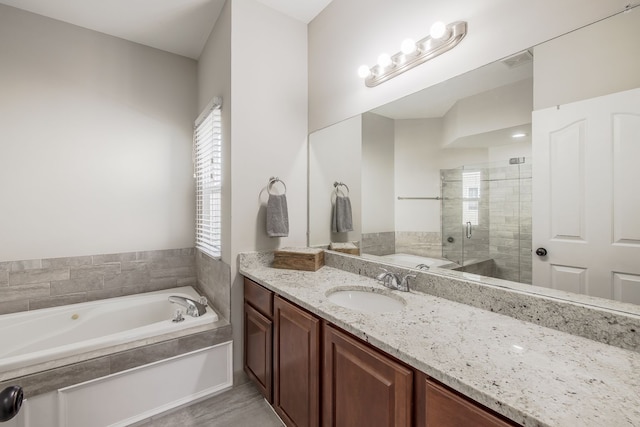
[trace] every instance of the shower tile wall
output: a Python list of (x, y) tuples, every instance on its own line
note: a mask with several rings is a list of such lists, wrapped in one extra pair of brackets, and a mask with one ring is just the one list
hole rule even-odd
[(441, 258), (442, 254), (441, 237), (441, 233), (437, 232), (408, 232), (398, 232), (362, 233), (361, 251), (363, 253), (381, 256), (396, 253), (403, 253), (421, 256), (437, 258)]
[(520, 213), (520, 277), (519, 281), (523, 283), (532, 284), (532, 164), (522, 164), (520, 167)]
[(512, 166), (500, 168), (491, 168), (489, 173), (490, 185), (490, 219), (491, 223), (490, 256), (496, 262), (496, 277), (530, 284), (532, 267), (531, 252), (532, 239), (531, 230), (531, 164), (522, 164), (517, 167)]
[(195, 248), (179, 249), (122, 253), (87, 256), (0, 262), (0, 314), (30, 310), (89, 301), (189, 285), (196, 285)]

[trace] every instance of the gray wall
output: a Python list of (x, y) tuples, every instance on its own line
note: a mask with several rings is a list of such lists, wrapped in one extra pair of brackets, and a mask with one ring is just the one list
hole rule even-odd
[(3, 202), (0, 208), (0, 261), (49, 258), (189, 247), (193, 245), (194, 213), (194, 189), (191, 160), (192, 124), (196, 116), (196, 61), (9, 7), (0, 4), (0, 80), (3, 86), (0, 101), (0, 179)]

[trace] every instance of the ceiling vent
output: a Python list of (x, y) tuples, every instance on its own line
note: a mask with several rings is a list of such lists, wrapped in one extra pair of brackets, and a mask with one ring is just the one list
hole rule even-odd
[(528, 49), (519, 53), (513, 55), (502, 60), (502, 63), (506, 65), (507, 67), (511, 69), (530, 62), (533, 60), (533, 55)]

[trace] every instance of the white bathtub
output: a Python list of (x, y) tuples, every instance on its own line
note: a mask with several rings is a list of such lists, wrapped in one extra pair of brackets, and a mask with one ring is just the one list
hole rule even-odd
[(401, 266), (413, 268), (420, 264), (424, 264), (430, 267), (438, 267), (445, 268), (458, 267), (458, 265), (447, 259), (440, 259), (401, 253), (396, 253), (381, 256), (366, 254), (361, 255), (366, 258)]
[(179, 307), (185, 313), (184, 308), (168, 301), (169, 295), (178, 295), (197, 300), (199, 295), (191, 286), (90, 302), (4, 315), (0, 316), (0, 371), (10, 370), (150, 337), (217, 321), (218, 315), (208, 306), (206, 315), (195, 318), (184, 314), (184, 321), (176, 323), (171, 320)]

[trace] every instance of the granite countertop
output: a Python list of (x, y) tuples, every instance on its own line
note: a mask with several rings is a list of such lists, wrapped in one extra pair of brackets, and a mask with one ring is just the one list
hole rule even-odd
[[(275, 269), (267, 266), (258, 255), (240, 254), (240, 273), (295, 303), (486, 406), (524, 426), (599, 426), (640, 426), (640, 353), (608, 345), (460, 303), (413, 291), (409, 293), (388, 290), (375, 280), (338, 269), (325, 266), (314, 272)], [(390, 292), (407, 301), (402, 311), (380, 314), (370, 314), (347, 309), (332, 303), (326, 297), (328, 290), (343, 286), (360, 286), (383, 292)]]

